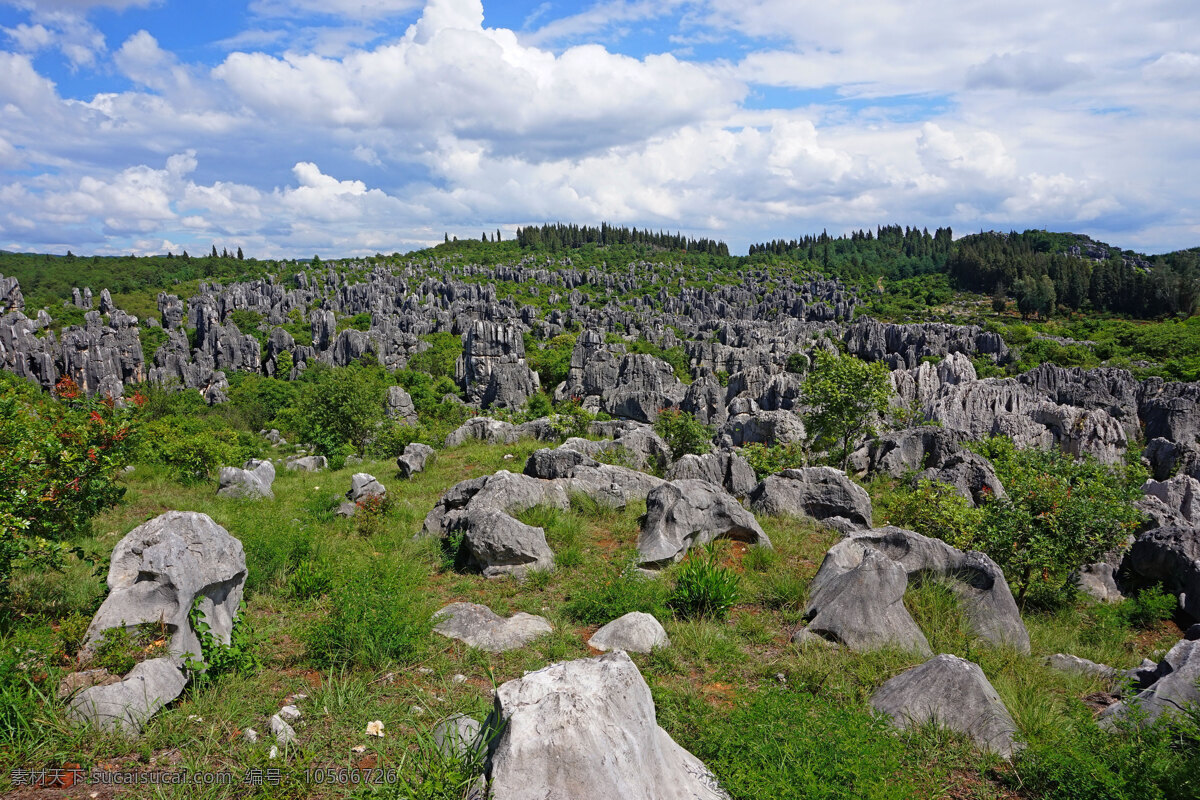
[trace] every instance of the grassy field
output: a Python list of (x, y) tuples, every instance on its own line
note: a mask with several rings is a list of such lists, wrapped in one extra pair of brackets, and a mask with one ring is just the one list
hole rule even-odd
[[(1098, 681), (1065, 675), (1042, 666), (1045, 655), (1063, 651), (1124, 668), (1158, 656), (1181, 636), (1171, 621), (1142, 632), (1128, 627), (1112, 609), (1081, 606), (1051, 615), (1027, 615), (1033, 655), (986, 648), (968, 634), (951, 592), (936, 583), (910, 589), (906, 601), (937, 652), (955, 653), (980, 663), (1012, 713), (1029, 748), (1013, 765), (976, 752), (955, 736), (930, 728), (899, 734), (871, 715), (866, 700), (881, 683), (922, 660), (898, 650), (861, 654), (815, 646), (799, 649), (788, 640), (801, 618), (808, 583), (835, 536), (807, 521), (761, 519), (776, 549), (769, 552), (726, 543), (719, 558), (740, 576), (740, 600), (726, 621), (674, 619), (666, 604), (674, 571), (648, 580), (631, 568), (643, 505), (616, 512), (580, 501), (569, 512), (534, 508), (521, 518), (545, 528), (559, 568), (521, 582), (456, 572), (437, 541), (413, 539), (436, 499), (455, 482), (505, 469), (519, 471), (538, 442), (470, 446), (441, 451), (428, 470), (405, 482), (389, 462), (370, 462), (327, 473), (278, 472), (272, 501), (245, 501), (216, 498), (215, 486), (182, 487), (151, 467), (141, 466), (124, 478), (129, 490), (124, 503), (97, 518), (86, 548), (106, 553), (133, 527), (170, 509), (206, 512), (244, 544), (249, 570), (244, 618), (262, 669), (190, 686), (180, 700), (154, 717), (136, 742), (76, 728), (66, 722), (54, 687), (70, 669), (65, 651), (105, 594), (90, 565), (74, 559), (64, 573), (22, 574), (16, 582), (15, 614), (2, 629), (0, 674), (4, 719), (0, 721), (0, 791), (12, 797), (460, 797), (471, 766), (440, 759), (428, 744), (431, 727), (454, 712), (482, 719), (491, 708), (493, 687), (552, 662), (594, 655), (585, 642), (599, 625), (635, 608), (657, 614), (672, 640), (671, 648), (633, 657), (652, 688), (660, 723), (678, 742), (707, 763), (736, 798), (1197, 797), (1200, 790), (1178, 778), (1200, 751), (1184, 740), (1164, 744), (1148, 734), (1112, 736), (1097, 731), (1089, 698), (1107, 688)], [(431, 633), (430, 614), (455, 600), (483, 603), (504, 616), (520, 611), (547, 616), (555, 632), (518, 651), (491, 655)], [(80, 787), (45, 791), (11, 785), (12, 770), (62, 767), (66, 763), (99, 770), (220, 772), (232, 775), (233, 786)], [(390, 506), (377, 521), (338, 519), (332, 511), (357, 470), (375, 474), (389, 490)], [(297, 743), (271, 760), (268, 717), (293, 700), (302, 712)], [(395, 784), (370, 787), (335, 781), (378, 768), (394, 769)], [(279, 770), (277, 786), (243, 782), (255, 770)], [(372, 720), (384, 722), (384, 738), (365, 735)], [(253, 745), (242, 737), (248, 727), (261, 734)]]

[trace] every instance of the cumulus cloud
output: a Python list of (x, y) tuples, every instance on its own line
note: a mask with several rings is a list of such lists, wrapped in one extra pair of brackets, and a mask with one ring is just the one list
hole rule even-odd
[[(388, 251), (441, 240), (443, 230), (461, 233), (552, 220), (636, 224), (723, 237), (737, 248), (757, 239), (886, 223), (952, 225), (957, 229), (1082, 226), (1117, 243), (1175, 237), (1152, 244), (1196, 244), (1200, 195), (1195, 183), (1200, 92), (1200, 8), (1174, 0), (1147, 0), (1143, 8), (1019, 0), (1001, 16), (984, 5), (938, 0), (912, 4), (866, 0), (852, 17), (834, 5), (786, 0), (603, 0), (559, 19), (549, 4), (519, 31), (487, 26), (481, 0), (254, 0), (249, 28), (206, 51), (219, 61), (204, 65), (164, 47), (161, 31), (127, 26), (111, 53), (99, 32), (78, 26), (90, 4), (63, 2), (4, 29), (14, 52), (0, 52), (0, 248), (127, 252), (164, 247), (207, 250), (215, 240), (263, 256)], [(704, 61), (662, 53), (635, 57), (618, 52), (623, 27), (645, 23), (666, 29), (708, 49), (724, 42), (726, 57)], [(119, 74), (123, 89), (69, 97), (37, 68), (47, 52), (64, 50), (68, 26), (94, 61), (76, 53), (76, 64), (98, 86)], [(1085, 13), (1096, 23), (1088, 36), (1064, 36)], [(1138, 30), (1136, 18), (1160, 21)]]

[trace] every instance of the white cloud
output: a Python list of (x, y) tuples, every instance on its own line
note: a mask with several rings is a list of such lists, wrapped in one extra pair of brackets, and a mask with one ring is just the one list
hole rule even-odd
[(1089, 77), (1091, 71), (1082, 64), (1071, 62), (1057, 56), (1024, 52), (1016, 53), (993, 54), (984, 62), (973, 65), (967, 70), (966, 88), (984, 88), (1009, 89), (1037, 93), (1048, 93)]
[(14, 43), (18, 49), (24, 52), (36, 52), (47, 47), (53, 42), (54, 36), (51, 30), (40, 24), (29, 25), (24, 22), (12, 28), (4, 27), (4, 31)]
[[(1200, 193), (1192, 176), (1200, 172), (1200, 23), (1200, 8), (1174, 0), (1148, 0), (1138, 8), (1019, 0), (1002, 15), (984, 4), (929, 0), (916, 5), (866, 0), (850, 15), (835, 5), (789, 0), (606, 0), (554, 21), (548, 5), (531, 32), (486, 27), (480, 0), (432, 0), (402, 35), (379, 33), (419, 5), (405, 0), (259, 1), (249, 29), (217, 44), (230, 52), (214, 67), (191, 63), (162, 46), (157, 28), (126, 35), (110, 57), (100, 32), (76, 26), (85, 4), (64, 4), (5, 31), (18, 52), (0, 52), (0, 247), (86, 251), (239, 246), (258, 256), (392, 251), (442, 236), (548, 220), (619, 223), (722, 236), (737, 248), (752, 240), (889, 223), (992, 227), (1079, 227), (1113, 241), (1154, 248), (1197, 243)], [(707, 48), (727, 36), (738, 60), (701, 62), (664, 54), (633, 58), (595, 41), (617, 40), (624, 25), (665, 24), (669, 12), (672, 32)], [(96, 86), (118, 73), (136, 88), (68, 98), (34, 67), (33, 54), (81, 46), (74, 58)], [(1095, 21), (1087, 36), (1068, 35), (1083, 17)], [(757, 110), (751, 106), (786, 103), (793, 108)]]

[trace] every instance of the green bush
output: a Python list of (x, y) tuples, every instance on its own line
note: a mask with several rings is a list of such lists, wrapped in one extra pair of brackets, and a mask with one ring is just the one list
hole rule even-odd
[(703, 553), (690, 554), (677, 569), (675, 576), (675, 585), (667, 604), (682, 619), (704, 618), (724, 619), (738, 600), (740, 579), (734, 571), (720, 565), (717, 549), (709, 545)]
[(672, 460), (677, 460), (687, 454), (702, 455), (711, 451), (714, 432), (712, 427), (699, 422), (692, 414), (677, 409), (669, 408), (661, 410), (654, 424), (654, 429), (664, 440), (671, 450)]
[(26, 382), (5, 373), (0, 376), (0, 489), (0, 602), (7, 598), (13, 562), (18, 560), (30, 566), (57, 568), (66, 552), (66, 542), (89, 531), (91, 518), (120, 501), (126, 490), (116, 482), (121, 470), (129, 463), (140, 431), (140, 395), (124, 410), (109, 401), (86, 397), (68, 377), (57, 384), (57, 400), (47, 397)]
[(388, 381), (382, 370), (354, 364), (340, 369), (321, 369), (311, 368), (303, 373), (307, 384), (302, 391), (295, 424), (302, 441), (312, 444), (319, 453), (329, 456), (337, 454), (344, 445), (350, 445), (355, 453), (362, 455), (375, 430), (375, 425), (385, 417), (384, 401)]
[(463, 351), (463, 338), (447, 331), (419, 336), (420, 340), (429, 346), (425, 349), (413, 355), (408, 362), (408, 370), (428, 373), (433, 378), (454, 376), (455, 363)]
[(578, 400), (572, 398), (564, 400), (557, 404), (554, 415), (550, 419), (550, 426), (555, 435), (562, 439), (587, 436), (591, 422), (597, 418), (581, 406)]
[(103, 632), (102, 638), (88, 662), (89, 667), (106, 669), (110, 674), (121, 676), (126, 674), (142, 661), (158, 657), (167, 653), (167, 642), (170, 635), (165, 626), (155, 623), (145, 623), (132, 627), (121, 627), (111, 628)]
[(243, 600), (234, 619), (229, 645), (223, 644), (212, 631), (201, 610), (202, 597), (197, 597), (189, 612), (188, 619), (200, 642), (201, 654), (187, 654), (184, 661), (185, 668), (193, 674), (193, 679), (200, 683), (208, 683), (230, 674), (251, 675), (261, 669), (261, 663), (255, 652), (254, 632)]
[(571, 358), (577, 337), (574, 333), (566, 333), (553, 337), (539, 346), (527, 332), (525, 341), (526, 361), (530, 368), (538, 374), (542, 386), (545, 391), (552, 392), (558, 384), (566, 380)]
[(171, 415), (147, 423), (138, 452), (139, 461), (166, 466), (173, 479), (186, 485), (193, 485), (211, 479), (221, 466), (239, 466), (257, 453), (257, 448), (261, 446), (256, 440), (239, 437), (238, 433), (224, 425), (220, 418)]
[(786, 469), (794, 469), (803, 468), (807, 463), (807, 454), (802, 444), (796, 442), (783, 445), (767, 445), (760, 443), (751, 443), (742, 448), (742, 454), (759, 479), (776, 474)]
[(427, 589), (427, 568), (418, 560), (407, 556), (391, 559), (371, 559), (358, 568), (349, 570), (348, 580), (330, 592), (327, 611), (309, 627), (304, 636), (308, 656), (320, 665), (354, 665), (378, 667), (390, 664), (410, 664), (420, 659), (427, 650), (432, 625), (431, 618), (433, 610)]
[(886, 413), (892, 391), (888, 369), (882, 362), (867, 362), (853, 356), (820, 350), (816, 354), (816, 362), (804, 381), (802, 392), (803, 400), (811, 409), (806, 418), (808, 430), (819, 446), (829, 448), (832, 460), (845, 470), (850, 454), (860, 438), (872, 435), (874, 419)]
[(890, 523), (924, 535), (940, 539), (960, 549), (969, 548), (974, 544), (983, 521), (983, 512), (960, 494), (954, 486), (923, 479), (914, 486), (905, 486), (894, 492), (888, 512), (888, 519)]
[(1172, 618), (1178, 607), (1178, 601), (1175, 596), (1165, 591), (1160, 584), (1142, 590), (1120, 604), (1126, 615), (1130, 626), (1143, 630), (1152, 628), (1161, 621)]
[(975, 445), (976, 450), (991, 460), (1006, 491), (1006, 497), (993, 499), (983, 506), (984, 520), (974, 541), (964, 543), (987, 553), (1002, 567), (1020, 605), (1028, 601), (1043, 607), (1059, 605), (1074, 597), (1073, 575), (1081, 566), (1098, 561), (1104, 554), (1121, 544), (1140, 524), (1143, 516), (1132, 504), (1139, 496), (1146, 472), (1139, 466), (1105, 466), (1090, 458), (1077, 461), (1057, 450), (1016, 449), (1008, 438), (996, 437)]

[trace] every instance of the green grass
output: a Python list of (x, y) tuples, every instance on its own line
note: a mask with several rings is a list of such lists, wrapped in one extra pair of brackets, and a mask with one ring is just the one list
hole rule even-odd
[[(898, 734), (871, 715), (867, 699), (883, 682), (922, 661), (916, 654), (890, 650), (867, 653), (790, 645), (790, 635), (800, 623), (809, 582), (837, 536), (805, 519), (762, 519), (773, 550), (724, 545), (717, 550), (720, 566), (739, 576), (739, 596), (727, 619), (678, 619), (667, 604), (680, 567), (647, 577), (633, 567), (642, 503), (618, 511), (575, 496), (569, 510), (532, 508), (520, 518), (545, 530), (559, 568), (532, 579), (487, 579), (444, 562), (438, 541), (413, 539), (438, 496), (459, 481), (505, 469), (517, 471), (539, 443), (473, 445), (442, 451), (427, 471), (403, 481), (390, 461), (373, 461), (325, 474), (279, 471), (271, 502), (216, 498), (214, 484), (182, 487), (160, 468), (141, 466), (123, 479), (130, 489), (123, 504), (99, 516), (84, 547), (106, 554), (134, 526), (171, 508), (206, 512), (243, 542), (248, 560), (247, 607), (263, 667), (253, 675), (228, 674), (194, 687), (152, 719), (137, 742), (68, 725), (54, 688), (71, 666), (65, 651), (105, 595), (93, 566), (71, 557), (63, 571), (19, 574), (12, 615), (0, 628), (0, 792), (11, 769), (80, 763), (90, 768), (146, 769), (152, 763), (202, 770), (282, 769), (280, 786), (226, 788), (162, 787), (152, 797), (456, 797), (478, 767), (444, 760), (430, 749), (428, 735), (438, 721), (456, 712), (485, 717), (495, 686), (556, 661), (588, 657), (587, 640), (596, 627), (634, 609), (661, 619), (673, 646), (633, 658), (652, 687), (662, 727), (710, 766), (735, 798), (835, 798), (1183, 797), (1190, 743), (1187, 732), (1139, 734), (1140, 738), (1101, 736), (1082, 698), (1105, 687), (1098, 681), (1050, 671), (1041, 659), (1061, 651), (1126, 668), (1165, 649), (1179, 636), (1169, 621), (1155, 622), (1152, 601), (1140, 613), (1146, 629), (1133, 627), (1134, 609), (1085, 606), (1025, 617), (1034, 646), (1030, 656), (984, 646), (970, 636), (952, 590), (934, 582), (911, 588), (905, 602), (937, 651), (956, 653), (980, 663), (1014, 716), (1029, 749), (1011, 766), (977, 753), (957, 738), (930, 728)], [(511, 653), (487, 654), (430, 632), (431, 612), (455, 600), (482, 603), (504, 616), (520, 611), (547, 616), (555, 632)], [(331, 510), (357, 471), (371, 472), (388, 487), (390, 501), (376, 532), (365, 535)], [(360, 787), (303, 783), (304, 770), (364, 764), (401, 768), (408, 783), (374, 794)], [(299, 746), (270, 762), (267, 718), (300, 693)], [(370, 720), (384, 721), (385, 738), (365, 736)], [(261, 734), (257, 745), (241, 738), (247, 726)], [(1134, 769), (1117, 769), (1106, 759), (1132, 760)]]

